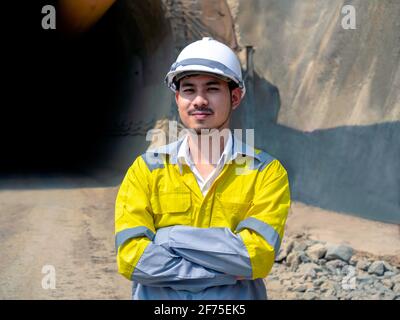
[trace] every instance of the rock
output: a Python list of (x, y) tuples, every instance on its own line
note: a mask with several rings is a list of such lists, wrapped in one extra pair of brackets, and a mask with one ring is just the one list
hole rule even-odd
[(326, 264), (327, 260), (325, 259), (321, 259), (317, 261), (318, 264), (322, 266), (324, 266)]
[(338, 300), (338, 298), (333, 295), (325, 295), (319, 298), (322, 300)]
[(293, 278), (294, 274), (292, 272), (288, 271), (285, 270), (284, 273), (280, 273), (279, 278), (282, 280), (291, 280)]
[(324, 268), (322, 272), (319, 273), (319, 277), (324, 276), (325, 277), (329, 277), (329, 272)]
[(383, 292), (388, 290), (388, 288), (387, 288), (378, 280), (377, 279), (374, 283), (374, 288), (376, 288), (379, 292)]
[(290, 239), (288, 240), (283, 242), (281, 246), (281, 248), (278, 255), (275, 259), (276, 262), (280, 262), (284, 260), (293, 250), (294, 245), (295, 247), (296, 241), (294, 240), (290, 240)]
[(373, 300), (380, 300), (382, 295), (381, 293), (374, 293), (376, 294), (373, 294), (369, 297)]
[(307, 244), (304, 242), (299, 242), (295, 243), (295, 244), (293, 248), (293, 251), (304, 252), (307, 248)]
[(295, 242), (296, 241), (292, 240), (288, 242), (285, 248), (287, 252), (287, 254), (290, 254), (292, 251), (295, 244)]
[(285, 296), (284, 298), (280, 298), (278, 299), (292, 300), (296, 300), (297, 298), (297, 293), (293, 292), (287, 292), (286, 291)]
[(320, 279), (316, 279), (318, 280), (314, 280), (313, 283), (314, 287), (320, 287), (324, 282), (324, 280)]
[(383, 261), (376, 261), (372, 263), (368, 269), (368, 273), (373, 274), (379, 275), (380, 276), (384, 274), (385, 270), (384, 264)]
[(347, 275), (351, 276), (355, 276), (357, 272), (356, 269), (356, 267), (351, 265), (347, 265), (343, 266), (343, 267), (341, 271), (343, 275), (347, 276)]
[(389, 271), (393, 272), (393, 268), (394, 269), (388, 262), (384, 261), (382, 261), (384, 266), (385, 271)]
[(392, 281), (389, 279), (383, 279), (382, 282), (383, 285), (389, 289), (392, 289), (394, 285), (393, 281)]
[(307, 288), (305, 285), (301, 284), (299, 285), (297, 285), (293, 287), (293, 291), (298, 292), (305, 292)]
[(384, 273), (384, 277), (386, 278), (390, 278), (395, 276), (395, 273), (391, 271), (387, 271)]
[(309, 263), (303, 264), (302, 266), (302, 270), (306, 271), (307, 270), (311, 270), (311, 269), (315, 271), (316, 272), (321, 272), (322, 270), (322, 268), (317, 264), (311, 262)]
[(327, 247), (327, 251), (325, 255), (325, 259), (329, 260), (340, 259), (347, 262), (350, 260), (353, 254), (353, 248), (350, 247), (345, 245), (332, 245)]
[(330, 267), (329, 266), (337, 269), (341, 268), (347, 265), (347, 263), (345, 261), (337, 259), (329, 261), (326, 263), (326, 267)]
[(327, 296), (335, 296), (336, 298), (337, 294), (336, 291), (333, 289), (328, 289), (325, 293), (324, 295)]
[(384, 297), (381, 299), (386, 300), (394, 300), (396, 296), (397, 295), (392, 292), (385, 292)]
[(363, 300), (365, 299), (363, 295), (362, 291), (357, 290), (350, 292), (351, 296), (351, 300)]
[(393, 287), (392, 290), (395, 294), (400, 294), (400, 283), (396, 283)]
[(322, 244), (318, 243), (311, 246), (307, 249), (307, 254), (311, 259), (313, 262), (317, 261), (325, 256), (327, 250), (325, 246)]
[(343, 292), (340, 296), (341, 299), (344, 300), (351, 300), (352, 298), (352, 294), (348, 292), (344, 293)]
[(339, 293), (341, 289), (341, 285), (340, 284), (335, 282), (334, 284), (333, 282), (333, 289), (338, 293)]
[(307, 263), (299, 266), (297, 271), (298, 273), (302, 273), (304, 275), (304, 279), (311, 278), (311, 279), (315, 279), (317, 275), (317, 272), (322, 271), (322, 270), (317, 264), (313, 263)]
[(396, 283), (400, 283), (400, 275), (395, 275), (392, 279), (393, 282)]
[(350, 265), (355, 266), (357, 265), (358, 261), (358, 259), (354, 256), (352, 256), (349, 262)]
[(299, 252), (292, 251), (287, 257), (286, 260), (287, 265), (291, 268), (292, 271), (295, 271), (300, 263), (301, 261)]
[(291, 280), (284, 280), (282, 281), (281, 282), (282, 286), (283, 286), (287, 288), (291, 287), (293, 283), (292, 282)]
[(331, 281), (325, 281), (325, 282), (321, 284), (320, 289), (321, 292), (328, 292), (329, 290), (333, 290), (333, 282)]
[(334, 266), (330, 265), (326, 265), (326, 270), (328, 270), (331, 275), (340, 275), (340, 269), (339, 269)]
[(280, 262), (284, 260), (287, 256), (287, 252), (288, 251), (284, 250), (281, 249), (278, 254), (275, 258), (275, 262)]
[(303, 299), (306, 300), (317, 300), (317, 296), (318, 297), (314, 292), (306, 292), (305, 294), (304, 292)]
[(296, 273), (293, 277), (297, 279), (303, 278), (305, 276), (302, 274)]
[(319, 241), (310, 239), (307, 239), (305, 242), (308, 248), (309, 247), (310, 247), (316, 244), (323, 244)]
[(355, 270), (356, 270), (354, 266), (348, 266), (350, 265), (346, 266), (342, 269), (342, 273), (345, 275), (341, 281), (342, 289), (348, 291), (355, 290), (357, 287), (357, 281), (356, 274)]
[(356, 279), (357, 282), (371, 284), (369, 283), (373, 283), (374, 280), (373, 280), (372, 276), (368, 275), (358, 275)]
[(335, 281), (336, 282), (340, 282), (342, 279), (343, 278), (339, 275), (333, 275), (331, 279)]
[(361, 259), (363, 260), (359, 260), (356, 266), (359, 269), (365, 271), (367, 271), (369, 267), (371, 264), (371, 262), (365, 259)]
[(329, 279), (325, 276), (321, 276), (320, 275), (319, 280), (325, 281)]
[(310, 258), (304, 253), (306, 252), (301, 251), (303, 252), (298, 252), (301, 254), (299, 255), (301, 263), (306, 263), (311, 262)]

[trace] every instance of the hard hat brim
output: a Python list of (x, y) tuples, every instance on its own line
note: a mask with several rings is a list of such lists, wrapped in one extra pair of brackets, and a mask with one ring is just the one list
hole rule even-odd
[(234, 76), (230, 76), (225, 73), (221, 70), (217, 68), (213, 68), (208, 66), (202, 65), (185, 65), (171, 71), (166, 75), (165, 82), (167, 83), (171, 90), (175, 92), (177, 90), (176, 86), (176, 82), (183, 78), (185, 76), (192, 74), (206, 74), (214, 76), (220, 78), (225, 81), (232, 81), (236, 83), (242, 91), (242, 98), (245, 94), (246, 90), (243, 82), (239, 82)]
[(175, 76), (172, 80), (175, 83), (186, 77), (190, 76), (199, 75), (207, 75), (215, 77), (226, 82), (228, 82), (233, 81), (233, 80), (227, 77), (213, 72), (201, 71), (195, 71), (191, 70), (191, 71), (182, 72)]

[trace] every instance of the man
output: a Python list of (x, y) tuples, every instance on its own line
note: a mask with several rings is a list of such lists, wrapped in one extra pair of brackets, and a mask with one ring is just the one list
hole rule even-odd
[(118, 271), (133, 282), (132, 299), (266, 299), (266, 289), (263, 280), (271, 269), (282, 239), (290, 202), (290, 196), (287, 173), (280, 163), (265, 152), (243, 143), (229, 129), (231, 114), (239, 105), (245, 93), (239, 60), (233, 51), (223, 44), (210, 38), (204, 38), (184, 48), (166, 76), (167, 85), (174, 90), (180, 118), (189, 132), (176, 141), (147, 152), (138, 157), (129, 169), (121, 185), (116, 201), (116, 240)]

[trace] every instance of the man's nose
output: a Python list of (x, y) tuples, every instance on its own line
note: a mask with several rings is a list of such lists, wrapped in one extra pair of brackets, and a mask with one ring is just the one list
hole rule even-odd
[(198, 93), (194, 99), (193, 101), (193, 105), (196, 107), (208, 106), (208, 101), (206, 97), (201, 93)]

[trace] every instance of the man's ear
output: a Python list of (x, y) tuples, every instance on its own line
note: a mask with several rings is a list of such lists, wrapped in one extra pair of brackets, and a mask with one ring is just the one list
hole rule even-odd
[(179, 92), (177, 89), (175, 92), (175, 98), (176, 104), (178, 107), (178, 100)]
[(232, 90), (231, 95), (232, 108), (233, 110), (237, 108), (239, 106), (242, 99), (242, 92), (240, 88), (236, 88)]

